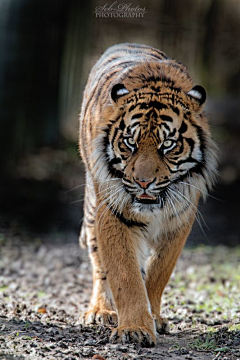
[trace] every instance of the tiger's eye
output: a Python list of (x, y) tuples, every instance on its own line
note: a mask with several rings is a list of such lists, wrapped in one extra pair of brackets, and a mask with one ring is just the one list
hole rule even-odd
[(135, 145), (135, 140), (132, 138), (128, 138), (128, 143), (131, 145)]
[(163, 146), (166, 148), (168, 148), (172, 146), (174, 142), (173, 140), (166, 140), (165, 142), (164, 140)]
[(131, 149), (131, 151), (135, 151), (134, 150), (136, 146), (136, 140), (135, 142), (134, 138), (130, 137), (129, 138), (125, 138), (124, 141), (124, 142), (127, 146), (127, 147)]

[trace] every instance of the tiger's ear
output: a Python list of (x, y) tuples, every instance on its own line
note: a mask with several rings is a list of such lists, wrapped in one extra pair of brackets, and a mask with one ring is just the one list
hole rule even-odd
[(117, 101), (120, 97), (129, 93), (129, 92), (125, 87), (123, 84), (117, 84), (115, 85), (114, 85), (111, 91), (111, 96), (113, 101), (116, 102), (117, 102)]
[(206, 99), (206, 92), (204, 88), (202, 86), (198, 85), (194, 87), (186, 94), (195, 101), (199, 104), (199, 106), (203, 105)]

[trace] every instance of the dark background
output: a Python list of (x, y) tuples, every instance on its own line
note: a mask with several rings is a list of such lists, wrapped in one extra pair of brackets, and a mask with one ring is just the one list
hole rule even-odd
[(95, 18), (95, 6), (114, 3), (103, 0), (0, 0), (0, 183), (0, 232), (24, 233), (31, 234), (29, 239), (38, 237), (64, 241), (76, 241), (81, 224), (84, 172), (78, 152), (78, 120), (83, 90), (91, 67), (108, 46), (120, 42), (138, 42), (155, 46), (187, 66), (195, 82), (204, 85), (208, 94), (206, 111), (211, 123), (212, 131), (220, 150), (219, 183), (206, 204), (199, 206), (209, 230), (200, 217), (202, 228), (196, 223), (189, 240), (190, 245), (202, 243), (210, 245), (224, 244), (232, 246), (239, 244), (240, 220), (240, 178), (240, 121), (239, 117), (240, 103), (240, 0), (149, 0), (132, 0), (132, 7), (145, 7), (146, 12), (142, 18)]

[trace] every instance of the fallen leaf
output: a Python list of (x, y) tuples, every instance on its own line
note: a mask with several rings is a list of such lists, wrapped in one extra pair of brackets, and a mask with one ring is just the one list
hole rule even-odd
[(37, 312), (42, 314), (46, 314), (47, 312), (45, 308), (39, 308), (37, 311)]
[(96, 354), (95, 354), (92, 359), (99, 360), (107, 360), (101, 356), (102, 355)]

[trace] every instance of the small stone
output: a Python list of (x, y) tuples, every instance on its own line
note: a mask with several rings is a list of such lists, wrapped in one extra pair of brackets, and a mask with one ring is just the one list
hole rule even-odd
[(97, 342), (91, 339), (89, 339), (85, 341), (84, 344), (84, 345), (89, 346), (94, 346), (96, 343)]
[(62, 348), (68, 349), (66, 348), (68, 348), (68, 344), (64, 343), (66, 342), (62, 342), (58, 345)]
[(37, 347), (39, 346), (35, 343), (31, 343), (30, 346), (33, 347)]
[(128, 352), (128, 348), (123, 346), (119, 346), (118, 349), (120, 351), (126, 353)]

